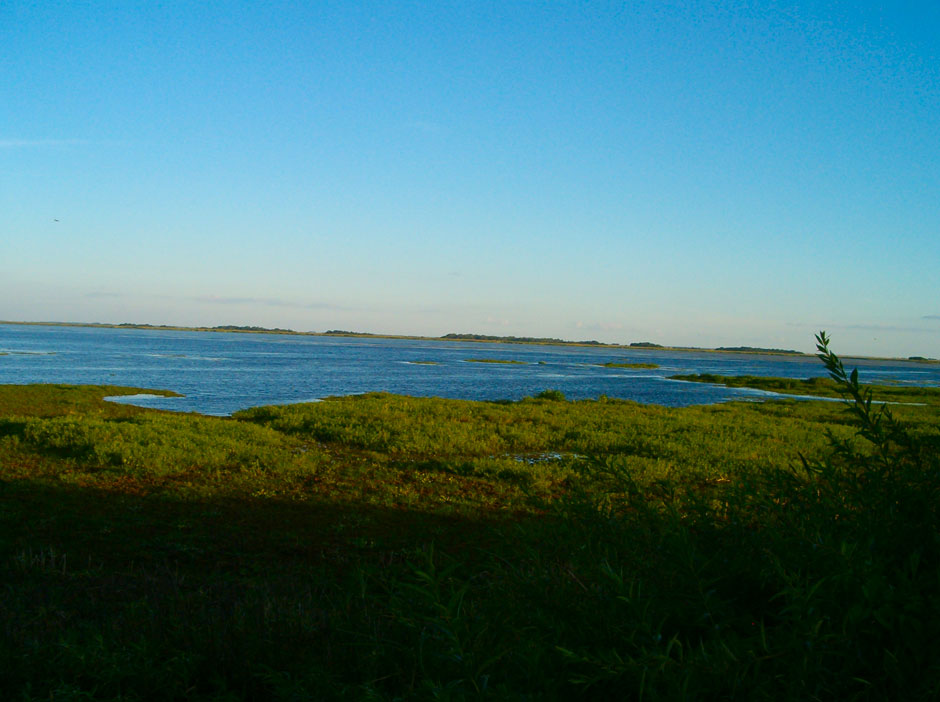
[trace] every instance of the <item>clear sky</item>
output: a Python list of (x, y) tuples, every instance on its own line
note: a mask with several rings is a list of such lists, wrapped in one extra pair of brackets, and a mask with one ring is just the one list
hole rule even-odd
[(200, 325), (245, 324), (313, 331), (332, 329), (427, 335), (463, 332), (705, 346), (753, 345), (813, 350), (813, 332), (828, 329), (838, 353), (940, 357), (940, 2), (920, 2), (214, 2), (5, 2), (0, 3), (0, 319)]

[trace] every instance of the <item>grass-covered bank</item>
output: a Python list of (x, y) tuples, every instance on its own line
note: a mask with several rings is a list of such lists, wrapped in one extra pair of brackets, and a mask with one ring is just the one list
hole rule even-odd
[[(565, 402), (558, 392), (507, 404), (373, 395), (245, 411), (230, 419), (171, 414), (104, 402), (102, 397), (136, 390), (98, 387), (0, 386), (0, 515), (0, 697), (12, 699), (632, 699), (930, 699), (940, 693), (940, 540), (937, 527), (937, 403), (891, 406), (891, 420), (832, 402), (782, 401), (671, 409), (611, 400)], [(847, 376), (833, 390), (851, 387)]]
[[(804, 379), (782, 378), (746, 375), (740, 376), (725, 376), (709, 374), (694, 374), (690, 375), (673, 375), (671, 379), (718, 384), (730, 387), (744, 387), (795, 395), (809, 395), (821, 397), (842, 398), (841, 385), (830, 377), (815, 377)], [(872, 386), (873, 391), (877, 393), (877, 400), (883, 402), (925, 403), (940, 407), (940, 388), (894, 385)]]

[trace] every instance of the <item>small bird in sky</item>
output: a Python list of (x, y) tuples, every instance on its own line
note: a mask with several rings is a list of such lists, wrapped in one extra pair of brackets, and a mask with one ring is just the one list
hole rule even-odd
[(59, 219), (55, 219), (54, 217), (53, 221), (55, 222), (59, 222)]

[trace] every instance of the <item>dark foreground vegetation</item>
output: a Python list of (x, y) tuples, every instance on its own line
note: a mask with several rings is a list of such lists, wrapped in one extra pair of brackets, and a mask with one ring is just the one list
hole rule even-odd
[(515, 403), (468, 402), (375, 394), (244, 411), (229, 419), (165, 413), (102, 401), (108, 395), (137, 392), (129, 387), (0, 386), (0, 700), (579, 699), (937, 699), (940, 694), (940, 536), (937, 519), (940, 391), (919, 391), (916, 405), (877, 405), (845, 370), (820, 336), (821, 354), (833, 378), (826, 385), (847, 403), (788, 400), (672, 409), (604, 399), (568, 403), (557, 390)]

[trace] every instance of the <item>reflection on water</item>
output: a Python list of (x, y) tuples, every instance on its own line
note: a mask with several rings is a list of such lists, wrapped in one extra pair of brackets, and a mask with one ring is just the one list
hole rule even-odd
[[(250, 406), (312, 401), (322, 397), (379, 391), (411, 395), (483, 400), (518, 399), (549, 389), (560, 389), (570, 400), (605, 396), (676, 407), (741, 399), (758, 400), (773, 393), (667, 380), (669, 375), (695, 373), (774, 376), (801, 378), (826, 375), (816, 358), (580, 347), (297, 336), (179, 331), (0, 325), (0, 383), (69, 383), (122, 385), (175, 391), (185, 396), (175, 398), (135, 396), (121, 401), (157, 408), (225, 415)], [(858, 365), (863, 381), (940, 386), (940, 366), (911, 363), (849, 360), (847, 367)], [(606, 362), (658, 364), (656, 369), (618, 369), (599, 366)], [(469, 358), (483, 358), (522, 363), (465, 363)]]

